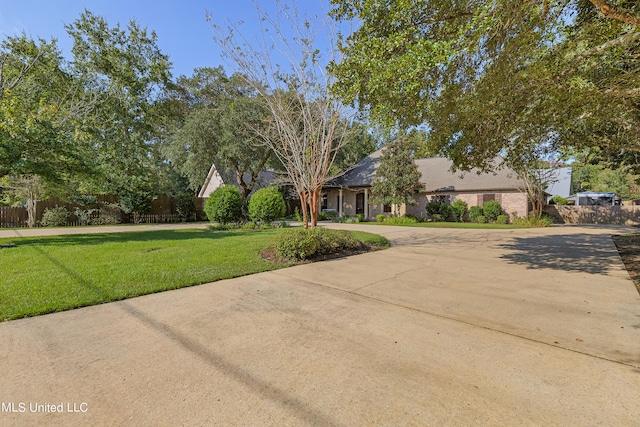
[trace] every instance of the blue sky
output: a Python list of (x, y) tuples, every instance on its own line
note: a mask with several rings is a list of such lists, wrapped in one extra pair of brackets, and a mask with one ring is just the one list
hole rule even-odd
[[(174, 76), (191, 75), (194, 68), (199, 67), (224, 65), (226, 70), (231, 67), (221, 58), (220, 51), (213, 42), (211, 24), (205, 20), (206, 11), (211, 12), (214, 22), (223, 23), (227, 18), (233, 22), (244, 21), (242, 32), (250, 33), (256, 26), (256, 10), (252, 0), (127, 0), (65, 0), (61, 1), (43, 0), (0, 0), (0, 36), (17, 35), (23, 31), (35, 38), (39, 37), (46, 39), (57, 38), (59, 46), (65, 56), (70, 55), (72, 43), (64, 28), (64, 24), (69, 24), (79, 17), (85, 8), (97, 15), (104, 16), (112, 28), (118, 21), (123, 28), (133, 18), (142, 26), (157, 33), (159, 49), (165, 54), (169, 55), (174, 67), (173, 72)], [(328, 0), (300, 0), (298, 4), (299, 10), (311, 13), (320, 13), (329, 8)], [(263, 0), (258, 2), (262, 10), (274, 11), (275, 0)]]

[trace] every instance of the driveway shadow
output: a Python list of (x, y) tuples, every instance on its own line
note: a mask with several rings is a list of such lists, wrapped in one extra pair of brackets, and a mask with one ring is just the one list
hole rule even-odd
[(574, 234), (565, 234), (561, 235), (515, 238), (509, 243), (500, 244), (498, 247), (507, 252), (500, 257), (512, 264), (524, 265), (532, 269), (545, 268), (565, 271), (584, 272), (592, 274), (606, 274), (610, 269), (611, 264), (620, 263), (620, 258), (610, 236), (606, 235)]

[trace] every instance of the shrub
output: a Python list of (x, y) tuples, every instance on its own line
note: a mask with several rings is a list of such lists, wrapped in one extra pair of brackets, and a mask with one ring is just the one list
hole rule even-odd
[(437, 202), (434, 201), (427, 203), (426, 208), (425, 208), (428, 215), (433, 221), (448, 221), (451, 216), (452, 216), (453, 212), (452, 206), (447, 203)]
[(405, 217), (388, 217), (384, 220), (384, 224), (393, 225), (410, 225), (415, 224), (418, 222), (415, 218)]
[(531, 214), (526, 217), (519, 217), (514, 214), (513, 217), (513, 221), (512, 221), (515, 225), (533, 227), (547, 227), (552, 225), (554, 221), (550, 216), (546, 215), (539, 217), (535, 214)]
[(183, 222), (187, 221), (193, 217), (196, 211), (192, 195), (188, 194), (177, 194), (174, 199), (176, 214), (180, 217)]
[(98, 210), (99, 214), (99, 217), (91, 219), (91, 225), (102, 225), (119, 224), (121, 221), (121, 214), (122, 212), (118, 204), (108, 203), (103, 203)]
[(78, 219), (80, 225), (84, 226), (88, 225), (91, 221), (91, 217), (94, 212), (98, 210), (96, 209), (84, 209), (76, 208), (74, 212), (74, 214)]
[(314, 256), (336, 253), (346, 250), (360, 249), (362, 245), (358, 240), (354, 238), (350, 232), (342, 230), (333, 230), (318, 227), (309, 229), (299, 229), (287, 230), (278, 236), (275, 247), (277, 256), (281, 258), (296, 260), (302, 260), (310, 258)]
[(96, 195), (78, 194), (73, 197), (74, 202), (79, 205), (90, 209), (94, 209), (98, 207), (98, 201)]
[(70, 218), (71, 213), (64, 207), (60, 207), (56, 206), (55, 208), (47, 208), (43, 213), (42, 218), (40, 224), (45, 227), (51, 226), (55, 227), (68, 225), (67, 224)]
[(336, 218), (337, 216), (337, 212), (334, 210), (326, 210), (328, 211), (323, 211), (323, 212), (328, 220), (332, 220)]
[(480, 216), (477, 216), (476, 221), (478, 223), (483, 224), (481, 223), (486, 223), (486, 217), (482, 215), (478, 215)]
[(499, 224), (508, 224), (509, 222), (509, 216), (507, 215), (499, 215), (496, 219), (496, 223)]
[(248, 212), (250, 219), (256, 222), (269, 223), (284, 216), (286, 212), (286, 205), (283, 197), (276, 186), (271, 186), (257, 190), (251, 197), (249, 201)]
[(495, 222), (498, 216), (502, 214), (502, 208), (499, 202), (495, 200), (491, 200), (484, 203), (482, 208), (483, 210), (483, 214), (486, 218), (487, 222)]
[(329, 219), (328, 215), (325, 212), (321, 211), (319, 212), (318, 213), (318, 221), (325, 221)]
[(478, 217), (483, 215), (483, 210), (481, 206), (473, 206), (469, 209), (468, 213), (469, 219), (472, 222), (478, 222), (477, 219)]
[(150, 209), (153, 198), (153, 194), (150, 192), (141, 190), (134, 192), (129, 192), (119, 195), (119, 204), (123, 212), (129, 214), (133, 214), (135, 223), (139, 223), (141, 219), (141, 215)]
[(378, 222), (382, 222), (385, 220), (386, 216), (383, 214), (377, 214), (376, 217), (376, 221)]
[(418, 223), (425, 221), (424, 220), (424, 218), (422, 217), (411, 214), (406, 214), (402, 217), (407, 218), (415, 219)]
[(354, 218), (355, 218), (357, 223), (362, 222), (366, 219), (365, 218), (364, 214), (356, 214)]
[(553, 196), (551, 200), (553, 204), (554, 204), (561, 206), (565, 206), (569, 204), (568, 199), (565, 198), (561, 196), (556, 196)]
[(216, 189), (208, 198), (205, 205), (205, 212), (209, 220), (224, 224), (235, 222), (240, 222), (242, 218), (242, 212), (243, 200), (237, 187), (230, 185), (225, 185)]
[(464, 217), (467, 213), (468, 209), (468, 206), (466, 202), (462, 200), (455, 200), (451, 205), (453, 213), (454, 221), (458, 222), (462, 222), (464, 221)]

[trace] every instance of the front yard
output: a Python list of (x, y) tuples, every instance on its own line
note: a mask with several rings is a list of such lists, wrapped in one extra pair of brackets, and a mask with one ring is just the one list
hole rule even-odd
[[(274, 263), (260, 257), (260, 252), (273, 245), (273, 240), (283, 229), (257, 231), (216, 231), (196, 229), (153, 231), (0, 239), (0, 321), (32, 316), (124, 299), (151, 293), (184, 287), (286, 267), (292, 263)], [(366, 240), (367, 233), (361, 233), (357, 238)]]

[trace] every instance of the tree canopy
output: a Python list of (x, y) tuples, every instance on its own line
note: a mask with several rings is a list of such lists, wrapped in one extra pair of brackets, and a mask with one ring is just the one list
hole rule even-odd
[(244, 78), (236, 74), (228, 77), (222, 67), (196, 69), (192, 77), (181, 77), (171, 95), (181, 102), (182, 120), (176, 123), (167, 139), (163, 152), (181, 174), (188, 178), (190, 189), (197, 190), (201, 187), (213, 162), (226, 183), (236, 183), (245, 199), (258, 183), (259, 174), (274, 165), (272, 152), (261, 139), (259, 130), (269, 128), (270, 115), (264, 102)]
[(429, 130), (429, 144), (463, 168), (488, 167), (498, 153), (510, 158), (535, 146), (546, 145), (551, 152), (599, 148), (633, 164), (639, 151), (640, 51), (640, 7), (636, 2), (624, 1), (577, 0), (530, 2), (500, 0), (491, 2), (430, 0), (419, 2), (368, 0), (332, 0), (335, 19), (357, 21), (360, 27), (340, 43), (343, 60), (332, 64), (331, 69), (338, 79), (332, 89), (348, 103), (367, 110), (380, 122), (408, 127), (426, 124)]
[(411, 137), (402, 137), (387, 144), (383, 150), (380, 160), (380, 164), (376, 172), (376, 179), (372, 184), (371, 190), (372, 194), (371, 201), (372, 204), (382, 204), (391, 205), (412, 204), (416, 204), (415, 195), (423, 186), (420, 180), (421, 176), (413, 159), (414, 145)]

